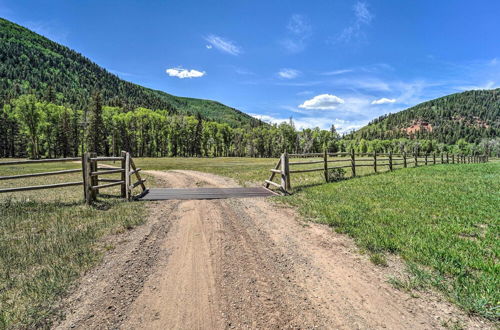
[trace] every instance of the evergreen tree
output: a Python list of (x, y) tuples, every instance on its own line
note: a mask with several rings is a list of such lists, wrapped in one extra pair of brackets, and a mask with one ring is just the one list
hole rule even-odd
[(92, 97), (92, 101), (91, 106), (89, 110), (89, 115), (87, 131), (87, 151), (94, 152), (98, 154), (102, 154), (103, 150), (103, 144), (105, 136), (104, 133), (104, 123), (102, 115), (102, 104), (101, 95), (99, 92), (95, 92)]

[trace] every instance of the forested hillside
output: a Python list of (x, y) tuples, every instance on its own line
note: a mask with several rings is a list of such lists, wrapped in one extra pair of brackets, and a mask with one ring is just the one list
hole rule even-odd
[(200, 115), (208, 120), (226, 123), (233, 127), (254, 126), (259, 124), (258, 120), (240, 111), (214, 101), (173, 96), (164, 92), (150, 89), (122, 80), (73, 50), (52, 41), (12, 22), (0, 18), (0, 107), (23, 94), (34, 94), (38, 99), (61, 105), (67, 105), (77, 109), (84, 109), (88, 106), (91, 95), (94, 91), (100, 91), (104, 105), (117, 106), (130, 110), (139, 107), (166, 110), (169, 114)]
[(423, 139), (433, 139), (442, 143), (453, 144), (462, 139), (470, 143), (479, 143), (482, 139), (497, 137), (500, 132), (500, 89), (492, 90), (474, 90), (450, 95), (422, 103), (406, 110), (393, 114), (385, 115), (374, 120), (369, 124), (346, 137), (352, 139), (365, 139), (369, 140), (378, 139), (410, 138)]

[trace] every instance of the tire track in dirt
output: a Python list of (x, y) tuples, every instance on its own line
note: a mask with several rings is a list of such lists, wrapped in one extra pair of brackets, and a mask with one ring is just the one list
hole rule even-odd
[[(370, 263), (367, 257), (359, 254), (352, 241), (344, 236), (334, 233), (326, 226), (302, 222), (291, 209), (274, 205), (261, 198), (190, 201), (167, 201), (150, 204), (151, 213), (148, 223), (132, 231), (124, 245), (117, 248), (91, 275), (84, 278), (80, 287), (69, 300), (68, 316), (59, 328), (150, 329), (222, 329), (226, 328), (269, 329), (296, 328), (345, 329), (431, 329), (443, 327), (443, 322), (458, 319), (468, 328), (487, 328), (492, 326), (467, 317), (450, 304), (431, 295), (416, 299), (391, 287), (387, 282), (388, 271)], [(167, 187), (237, 187), (234, 181), (205, 173), (189, 171), (148, 171)]]

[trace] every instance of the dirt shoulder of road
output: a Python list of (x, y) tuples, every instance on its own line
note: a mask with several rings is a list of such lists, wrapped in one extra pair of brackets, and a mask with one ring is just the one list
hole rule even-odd
[[(326, 226), (303, 221), (293, 209), (276, 204), (262, 198), (243, 199), (180, 201), (166, 201), (150, 203), (148, 220), (145, 225), (111, 238), (110, 242), (115, 248), (106, 255), (101, 265), (83, 277), (74, 291), (61, 304), (66, 318), (56, 326), (61, 329), (74, 328), (175, 329), (274, 328), (369, 329), (381, 328), (398, 329), (427, 329), (458, 325), (471, 329), (494, 328), (480, 319), (470, 318), (453, 305), (433, 293), (419, 293), (419, 297), (395, 289), (387, 281), (390, 275), (401, 272), (400, 262), (395, 257), (388, 268), (375, 267), (366, 256), (360, 253), (351, 239), (336, 233)], [(148, 171), (166, 187), (236, 187), (235, 181), (210, 174), (192, 171)]]

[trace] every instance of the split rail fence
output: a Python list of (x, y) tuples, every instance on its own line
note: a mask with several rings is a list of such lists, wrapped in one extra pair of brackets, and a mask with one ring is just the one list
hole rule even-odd
[[(488, 161), (488, 156), (484, 155), (458, 155), (446, 153), (436, 154), (420, 154), (416, 153), (412, 154), (402, 153), (403, 154), (383, 153), (363, 153), (347, 152), (329, 153), (325, 151), (324, 153), (293, 154), (283, 153), (274, 168), (270, 169), (271, 175), (264, 185), (268, 189), (272, 186), (279, 189), (283, 194), (288, 194), (291, 189), (291, 174), (315, 172), (323, 172), (325, 181), (330, 182), (330, 171), (336, 169), (351, 169), (352, 177), (356, 177), (357, 173), (356, 169), (360, 167), (372, 167), (375, 174), (385, 168), (392, 172), (398, 166), (402, 168), (423, 166), (427, 165), (444, 164), (481, 163)], [(318, 160), (310, 160), (290, 161), (291, 158), (322, 158)], [(319, 167), (309, 168), (304, 168), (303, 165), (316, 165)], [(273, 181), (276, 175), (280, 178), (280, 183)]]
[[(0, 193), (9, 193), (45, 189), (50, 189), (73, 186), (82, 186), (84, 199), (87, 204), (91, 204), (96, 200), (100, 190), (111, 187), (117, 186), (121, 186), (121, 197), (130, 200), (140, 197), (148, 191), (145, 185), (146, 180), (141, 178), (140, 173), (141, 169), (137, 168), (129, 152), (122, 151), (120, 157), (100, 157), (95, 153), (85, 153), (82, 157), (32, 160), (21, 160), (0, 162), (0, 166), (8, 166), (47, 163), (70, 162), (81, 162), (81, 169), (72, 169), (47, 172), (23, 174), (6, 176), (0, 176), (0, 181), (27, 178), (49, 176), (57, 176), (72, 173), (82, 173), (82, 181), (68, 182), (31, 186), (8, 188), (0, 188)], [(120, 167), (104, 165), (100, 163), (109, 161), (120, 162)], [(136, 195), (133, 195), (134, 188), (141, 186), (142, 192)], [(120, 178), (108, 178), (112, 174), (120, 174)], [(132, 184), (131, 179), (133, 175), (138, 180)]]

